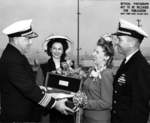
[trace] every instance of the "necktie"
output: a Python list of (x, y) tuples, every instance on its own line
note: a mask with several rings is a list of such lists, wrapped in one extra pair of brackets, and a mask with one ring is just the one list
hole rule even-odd
[(120, 70), (125, 64), (126, 59), (124, 59), (121, 64), (119, 68)]
[(126, 58), (122, 61), (121, 65), (123, 65), (124, 67), (126, 60)]

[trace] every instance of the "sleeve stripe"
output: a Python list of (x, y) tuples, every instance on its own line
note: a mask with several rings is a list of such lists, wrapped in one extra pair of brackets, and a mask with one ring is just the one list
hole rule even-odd
[(55, 100), (51, 107), (52, 108), (55, 106), (56, 102)]
[(40, 101), (39, 104), (41, 105), (43, 101), (44, 101), (46, 97), (46, 92), (43, 97)]
[(51, 98), (50, 94), (45, 93), (44, 97), (42, 98), (38, 104), (39, 104), (44, 107), (46, 107), (50, 101), (51, 99)]

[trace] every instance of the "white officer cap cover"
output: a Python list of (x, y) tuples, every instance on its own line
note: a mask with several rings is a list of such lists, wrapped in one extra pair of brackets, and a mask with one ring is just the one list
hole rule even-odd
[(4, 29), (3, 30), (2, 32), (7, 35), (9, 36), (7, 37), (22, 37), (33, 38), (38, 37), (38, 34), (32, 31), (32, 29), (31, 25), (32, 19), (27, 19), (29, 20), (24, 20), (18, 21), (10, 25)]
[(64, 48), (67, 44), (66, 54), (67, 53), (70, 51), (71, 47), (71, 43), (72, 43), (71, 39), (66, 36), (58, 35), (51, 35), (49, 36), (48, 36), (43, 44), (43, 48), (45, 52), (46, 50), (47, 52), (48, 44), (52, 45), (53, 43), (58, 42), (58, 41), (62, 43), (62, 44)]
[(139, 27), (125, 20), (121, 19), (120, 18), (119, 25), (117, 32), (113, 33), (113, 35), (119, 35), (117, 36), (122, 35), (128, 35), (142, 40), (144, 37), (148, 37), (148, 34), (143, 30)]

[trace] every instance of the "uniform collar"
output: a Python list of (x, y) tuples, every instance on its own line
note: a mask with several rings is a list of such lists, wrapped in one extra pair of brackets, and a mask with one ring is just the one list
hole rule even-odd
[(126, 57), (126, 59), (125, 63), (127, 63), (132, 56), (137, 52), (140, 50), (138, 49), (136, 50)]

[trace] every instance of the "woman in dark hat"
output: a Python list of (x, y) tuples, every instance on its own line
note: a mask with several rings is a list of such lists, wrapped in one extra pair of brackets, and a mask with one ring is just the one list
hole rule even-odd
[[(45, 85), (45, 80), (47, 72), (57, 71), (57, 73), (61, 72), (61, 71), (63, 68), (62, 63), (67, 62), (68, 62), (68, 59), (66, 59), (68, 50), (70, 49), (70, 47), (69, 43), (71, 43), (71, 42), (67, 37), (61, 36), (51, 36), (47, 38), (45, 43), (44, 43), (46, 47), (45, 48), (46, 53), (50, 56), (49, 60), (45, 63), (40, 65), (40, 68), (37, 73), (37, 83), (40, 85)], [(49, 114), (50, 118), (49, 121), (51, 123), (73, 123), (74, 121), (74, 115), (64, 115), (59, 112), (56, 110), (52, 109)], [(70, 60), (69, 61), (71, 64)], [(72, 66), (73, 68), (73, 65)]]

